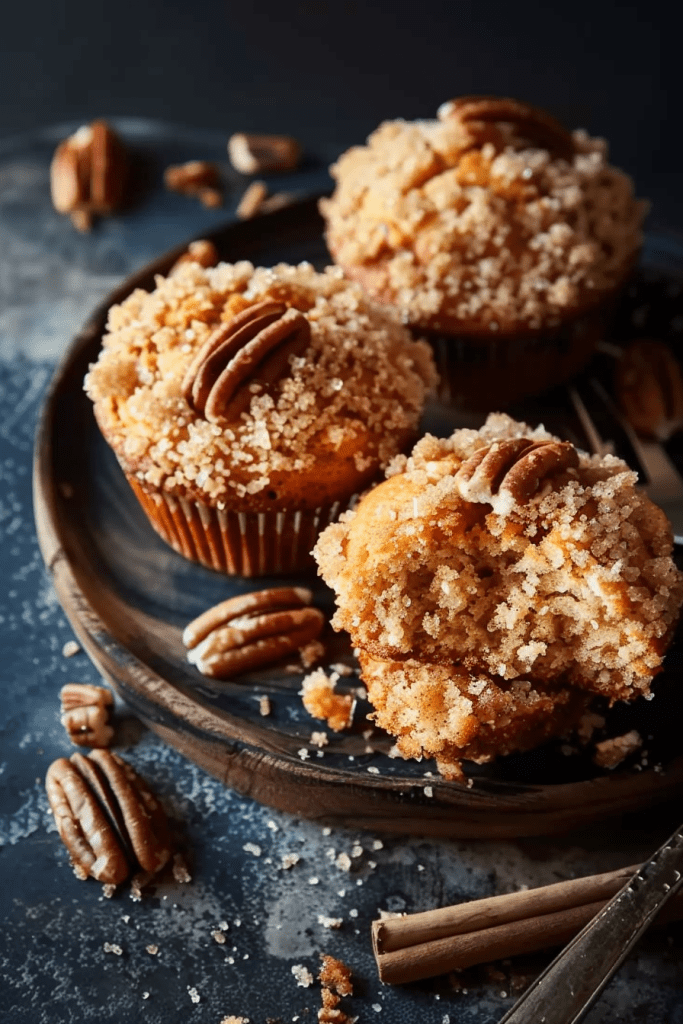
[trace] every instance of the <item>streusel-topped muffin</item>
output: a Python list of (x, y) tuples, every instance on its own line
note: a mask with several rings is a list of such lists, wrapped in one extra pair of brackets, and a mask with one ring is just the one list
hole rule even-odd
[(321, 202), (328, 246), (334, 259), (378, 301), (396, 307), (405, 322), (432, 337), (447, 395), (465, 405), (497, 406), (564, 380), (592, 353), (605, 317), (596, 318), (629, 275), (639, 251), (645, 204), (634, 199), (631, 179), (608, 163), (607, 143), (582, 131), (569, 132), (544, 111), (515, 100), (491, 97), (467, 97), (442, 104), (436, 120), (383, 122), (367, 141), (343, 154), (330, 170), (337, 183), (332, 197)]
[(426, 396), (436, 376), (428, 346), (415, 342), (400, 324), (376, 307), (336, 267), (319, 274), (308, 264), (256, 269), (248, 262), (206, 268), (186, 261), (150, 293), (139, 290), (111, 310), (100, 356), (84, 383), (94, 405), (96, 419), (157, 531), (183, 554), (220, 570), (248, 575), (293, 569), (305, 563), (318, 531), (352, 500), (400, 450), (413, 441)]
[(449, 439), (422, 438), (410, 457), (394, 460), (387, 479), (363, 497), (357, 508), (323, 533), (314, 551), (322, 576), (337, 594), (336, 628), (348, 630), (359, 655), (378, 723), (400, 737), (399, 748), (412, 756), (421, 751), (455, 766), (461, 757), (482, 760), (536, 744), (540, 736), (554, 735), (582, 714), (592, 694), (614, 701), (646, 696), (660, 667), (683, 602), (683, 576), (672, 561), (672, 532), (664, 514), (635, 488), (636, 476), (619, 458), (589, 456), (539, 429), (493, 413), (480, 431), (458, 429)]

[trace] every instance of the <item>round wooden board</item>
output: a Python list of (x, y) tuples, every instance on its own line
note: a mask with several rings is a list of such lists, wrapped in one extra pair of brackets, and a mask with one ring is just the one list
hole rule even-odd
[[(658, 709), (644, 729), (657, 736), (658, 751), (651, 753), (648, 768), (630, 764), (609, 774), (595, 769), (585, 752), (567, 756), (558, 744), (472, 771), (469, 787), (440, 779), (433, 764), (389, 758), (390, 739), (378, 731), (369, 736), (360, 705), (357, 730), (331, 736), (321, 758), (310, 741), (311, 732), (325, 727), (305, 714), (298, 694), (302, 677), (280, 669), (214, 686), (186, 662), (180, 636), (184, 624), (216, 601), (275, 583), (228, 578), (188, 562), (164, 545), (147, 523), (112, 454), (100, 436), (82, 383), (89, 364), (96, 360), (109, 306), (138, 288), (153, 288), (154, 274), (166, 272), (186, 246), (180, 246), (128, 280), (104, 302), (72, 344), (55, 375), (44, 408), (36, 445), (34, 475), (35, 518), (40, 546), (61, 603), (84, 649), (118, 694), (147, 725), (185, 755), (236, 790), (270, 806), (326, 823), (384, 831), (461, 838), (502, 838), (556, 833), (678, 796), (683, 790), (683, 757), (677, 754), (675, 723), (681, 720), (677, 693), (682, 665), (674, 650), (655, 701), (618, 713), (613, 729), (622, 731)], [(321, 267), (328, 261), (315, 201), (308, 201), (251, 221), (234, 223), (210, 234), (225, 260), (249, 259), (260, 265), (308, 260)], [(434, 433), (452, 429), (452, 414), (433, 408), (427, 425)], [(330, 636), (331, 660), (354, 664), (343, 638)], [(329, 613), (333, 607), (330, 592), (313, 577), (314, 602)], [(260, 716), (258, 697), (268, 696), (272, 714)], [(339, 685), (358, 686), (357, 677), (342, 677)], [(530, 406), (526, 418), (532, 423), (536, 415)]]

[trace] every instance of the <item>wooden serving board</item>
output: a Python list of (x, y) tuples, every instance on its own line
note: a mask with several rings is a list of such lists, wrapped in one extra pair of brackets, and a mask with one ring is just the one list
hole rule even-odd
[[(311, 732), (325, 727), (305, 713), (298, 693), (303, 675), (276, 669), (218, 685), (204, 678), (186, 661), (180, 633), (187, 622), (218, 600), (273, 584), (277, 581), (232, 579), (188, 562), (165, 545), (152, 530), (95, 424), (91, 403), (81, 388), (88, 365), (97, 358), (108, 307), (138, 288), (153, 288), (155, 274), (167, 272), (184, 245), (154, 262), (111, 294), (73, 342), (54, 377), (45, 405), (36, 442), (34, 474), (35, 517), (40, 547), (62, 605), (84, 649), (116, 692), (150, 728), (225, 784), (268, 805), (325, 823), (392, 832), (460, 838), (501, 838), (555, 833), (677, 797), (683, 792), (683, 763), (674, 725), (681, 720), (680, 700), (681, 656), (676, 646), (657, 685), (657, 700), (614, 710), (610, 724), (614, 736), (634, 726), (650, 737), (648, 767), (628, 763), (609, 774), (595, 768), (585, 753), (568, 754), (557, 744), (472, 769), (469, 787), (439, 779), (434, 764), (390, 758), (391, 739), (376, 729), (370, 736), (360, 703), (357, 729), (331, 737), (321, 758), (310, 742)], [(260, 265), (308, 260), (320, 267), (328, 262), (315, 201), (311, 200), (255, 220), (231, 224), (209, 235), (225, 260), (249, 259)], [(563, 415), (554, 399), (524, 409), (525, 419), (557, 429)], [(451, 411), (431, 408), (426, 425), (435, 433), (450, 432), (456, 422)], [(314, 589), (314, 602), (331, 614), (332, 596), (318, 579), (297, 579)], [(343, 637), (330, 637), (330, 662), (355, 663)], [(273, 713), (261, 717), (258, 697), (268, 695)], [(357, 677), (342, 677), (339, 686), (358, 687)], [(567, 421), (566, 436), (575, 436), (576, 425)]]

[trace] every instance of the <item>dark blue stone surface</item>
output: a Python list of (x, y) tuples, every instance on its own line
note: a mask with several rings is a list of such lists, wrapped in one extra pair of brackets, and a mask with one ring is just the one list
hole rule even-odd
[[(118, 749), (158, 792), (189, 850), (192, 881), (184, 886), (165, 879), (139, 902), (126, 887), (107, 899), (98, 883), (75, 879), (50, 815), (42, 781), (50, 761), (73, 751), (59, 720), (58, 690), (67, 681), (98, 682), (98, 674), (83, 652), (66, 659), (61, 649), (73, 636), (43, 566), (33, 524), (31, 485), (33, 435), (41, 403), (55, 365), (94, 306), (127, 275), (168, 248), (221, 222), (234, 207), (241, 185), (233, 176), (225, 211), (210, 211), (155, 187), (131, 213), (102, 223), (88, 236), (79, 235), (50, 208), (47, 165), (62, 128), (51, 132), (0, 146), (0, 906), (0, 1018), (8, 1024), (75, 1024), (83, 1022), (216, 1024), (230, 1013), (254, 1021), (316, 1021), (320, 986), (300, 987), (291, 968), (301, 964), (316, 975), (321, 951), (340, 957), (352, 968), (356, 992), (341, 1005), (362, 1021), (493, 1024), (546, 961), (545, 955), (398, 989), (379, 984), (370, 945), (370, 924), (380, 910), (410, 912), (631, 863), (648, 855), (677, 822), (647, 814), (548, 841), (471, 843), (383, 837), (321, 828), (235, 796), (119, 710)], [(664, 1024), (680, 1019), (683, 985), (681, 969), (682, 926), (645, 937), (588, 1017), (590, 1024), (628, 1020)], [(157, 169), (172, 161), (200, 157), (224, 160), (224, 140), (214, 135), (176, 131), (157, 124), (129, 121), (119, 126)], [(305, 194), (326, 187), (325, 169), (313, 165), (276, 186)], [(321, 918), (340, 918), (340, 928), (327, 928)], [(289, 853), (300, 858), (290, 868), (282, 866)]]

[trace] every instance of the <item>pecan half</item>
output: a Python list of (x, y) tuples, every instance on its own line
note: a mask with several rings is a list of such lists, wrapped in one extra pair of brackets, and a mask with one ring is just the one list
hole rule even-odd
[(234, 133), (228, 141), (228, 155), (233, 166), (239, 173), (252, 174), (293, 170), (298, 164), (301, 154), (301, 149), (298, 142), (290, 136), (241, 133)]
[(88, 125), (82, 127), (58, 146), (53, 157), (50, 170), (51, 195), (54, 207), (58, 212), (70, 214), (73, 224), (81, 231), (90, 230), (94, 215), (109, 215), (123, 204), (128, 177), (129, 163), (125, 148), (117, 135), (105, 121), (97, 120)]
[(468, 501), (492, 503), (497, 495), (508, 495), (517, 504), (526, 503), (540, 488), (542, 481), (549, 477), (579, 466), (578, 454), (572, 443), (552, 440), (536, 442), (528, 438), (515, 438), (495, 442), (479, 450), (462, 463), (455, 475), (461, 495)]
[(615, 375), (615, 390), (620, 407), (629, 422), (638, 433), (664, 442), (683, 427), (683, 379), (679, 363), (667, 345), (657, 340), (638, 340), (627, 346), (617, 364)]
[(253, 396), (251, 384), (271, 385), (287, 374), (290, 356), (302, 354), (308, 346), (310, 338), (310, 325), (302, 313), (280, 302), (265, 301), (245, 309), (228, 322), (220, 325), (209, 337), (188, 368), (182, 383), (182, 393), (192, 408), (212, 423), (222, 419), (235, 420), (249, 405)]
[(214, 243), (206, 239), (199, 239), (190, 243), (186, 251), (179, 256), (171, 269), (170, 274), (173, 275), (178, 268), (186, 263), (192, 262), (196, 263), (205, 268), (213, 267), (218, 263), (220, 259), (218, 251)]
[(194, 160), (181, 165), (169, 166), (164, 173), (164, 183), (169, 190), (186, 196), (199, 198), (203, 205), (207, 207), (217, 207), (223, 204), (223, 191), (219, 172), (216, 165), (207, 161)]
[(107, 747), (111, 741), (114, 731), (109, 722), (114, 697), (108, 689), (88, 684), (71, 683), (64, 686), (60, 691), (61, 709), (62, 713), (60, 719), (72, 742), (77, 745), (98, 748)]
[(69, 853), (74, 870), (79, 878), (92, 877), (101, 882), (117, 885), (125, 880), (138, 866), (147, 872), (157, 873), (166, 863), (172, 852), (167, 820), (163, 808), (131, 766), (110, 751), (94, 750), (89, 756), (76, 753), (70, 759), (60, 758), (49, 767), (46, 777), (46, 791), (59, 833)]
[(495, 125), (500, 122), (511, 124), (514, 128), (516, 136), (567, 160), (572, 160), (574, 153), (574, 145), (571, 133), (546, 111), (513, 99), (488, 96), (468, 96), (444, 102), (438, 110), (438, 118), (443, 121), (455, 119), (460, 122), (472, 137), (473, 145), (489, 141), (496, 143)]
[(295, 587), (281, 587), (231, 598), (211, 608), (189, 624), (183, 634), (183, 641), (188, 650), (188, 659), (203, 675), (223, 679), (278, 662), (283, 657), (299, 650), (321, 633), (325, 620), (322, 612), (309, 606), (313, 595), (308, 589)]

